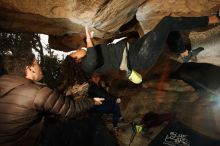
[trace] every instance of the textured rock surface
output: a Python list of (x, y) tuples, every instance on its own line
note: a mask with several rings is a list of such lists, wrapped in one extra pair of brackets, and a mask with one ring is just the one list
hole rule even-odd
[(220, 66), (220, 26), (217, 26), (217, 27), (210, 29), (212, 30), (201, 32), (193, 32), (190, 34), (190, 38), (192, 43), (192, 48), (194, 49), (200, 46), (204, 47), (205, 50), (200, 53), (197, 57), (197, 62), (202, 62), (214, 64), (218, 66)]
[(145, 33), (146, 32), (150, 30), (158, 23), (161, 18), (168, 15), (175, 16), (196, 16), (209, 15), (219, 9), (220, 5), (220, 1), (216, 0), (197, 0), (193, 1), (189, 0), (183, 0), (179, 1), (173, 0), (167, 0), (166, 2), (159, 0), (149, 0), (141, 6), (138, 10), (136, 15), (137, 19), (140, 23)]
[[(168, 80), (165, 82), (161, 82), (158, 80), (150, 80), (145, 82), (142, 87), (137, 87), (125, 88), (124, 90), (120, 90), (119, 95), (123, 94), (121, 106), (123, 116), (126, 120), (131, 121), (140, 121), (141, 117), (150, 111), (157, 113), (176, 113), (176, 120), (182, 122), (193, 129), (209, 137), (220, 140), (219, 119), (219, 113), (220, 109), (219, 104), (214, 104), (208, 100), (210, 98), (207, 96), (202, 97), (204, 98), (199, 97), (192, 87), (181, 81), (172, 80)], [(136, 135), (132, 145), (148, 145), (155, 136), (164, 128), (166, 124), (165, 123), (155, 128), (150, 128), (147, 133), (145, 132)], [(129, 123), (121, 123), (120, 125), (119, 142), (125, 145), (128, 145), (131, 135), (131, 131)], [(120, 88), (119, 85), (115, 87)]]
[[(50, 0), (42, 1), (44, 0), (37, 1), (21, 0), (23, 1), (13, 0), (6, 0), (8, 1), (1, 0), (0, 5), (1, 9), (3, 8), (17, 12), (20, 14), (24, 13), (27, 14), (34, 14), (26, 17), (38, 18), (39, 19), (35, 19), (35, 25), (41, 24), (41, 19), (52, 18), (53, 23), (58, 23), (60, 28), (68, 28), (60, 34), (77, 32), (80, 33), (82, 32), (81, 27), (86, 26), (93, 28), (96, 32), (96, 36), (100, 38), (107, 36), (113, 33), (117, 33), (118, 29), (124, 24), (130, 21), (135, 15), (139, 22), (144, 32), (146, 32), (153, 28), (155, 24), (157, 24), (162, 17), (167, 15), (178, 16), (195, 16), (208, 15), (220, 8), (220, 1), (216, 0), (194, 0), (196, 1), (187, 0), (177, 1), (173, 0), (169, 0), (161, 2), (160, 0), (136, 0), (135, 2), (132, 0), (76, 0), (72, 1), (66, 0)], [(47, 31), (43, 32), (39, 29), (35, 32), (49, 33)], [(16, 19), (21, 16), (15, 14)], [(40, 19), (39, 15), (45, 17)], [(60, 22), (61, 20), (65, 20), (65, 22)], [(22, 20), (20, 20), (21, 26), (22, 24)], [(57, 34), (56, 30), (53, 34)], [(24, 31), (21, 28), (20, 31)]]
[[(66, 1), (60, 0), (56, 1), (52, 0), (42, 1), (30, 1), (26, 0), (22, 1), (11, 0), (7, 1), (1, 1), (0, 4), (2, 8), (7, 8), (7, 9), (23, 13), (33, 14), (37, 14), (45, 17), (46, 18), (56, 18), (56, 20), (63, 19), (67, 19), (69, 22), (63, 22), (59, 27), (73, 26), (77, 25), (82, 27), (80, 28), (71, 28), (67, 29), (65, 33), (71, 33), (76, 32), (80, 33), (83, 26), (87, 26), (94, 29), (96, 36), (100, 37), (100, 38), (104, 37), (109, 34), (107, 33), (116, 32), (120, 26), (126, 23), (134, 17), (138, 8), (142, 4), (143, 0), (136, 1), (135, 3), (131, 0), (130, 1), (118, 0), (104, 0), (106, 1), (98, 0), (93, 1), (87, 0), (80, 0), (72, 1), (64, 0)], [(29, 17), (35, 17), (34, 15)], [(40, 21), (40, 19), (37, 20)]]

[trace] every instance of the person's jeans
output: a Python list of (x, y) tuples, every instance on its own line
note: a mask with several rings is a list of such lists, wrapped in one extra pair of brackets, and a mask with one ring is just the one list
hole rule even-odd
[(207, 16), (201, 17), (173, 17), (167, 16), (162, 19), (159, 23), (153, 30), (146, 34), (144, 36), (133, 43), (130, 44), (130, 46), (128, 54), (129, 63), (132, 69), (139, 69), (141, 70), (146, 69), (150, 67), (154, 64), (155, 64), (161, 53), (168, 36), (168, 34), (172, 31), (177, 31), (190, 29), (202, 27), (206, 27), (208, 24), (208, 18)]
[(94, 106), (91, 110), (91, 111), (96, 112), (98, 112), (104, 114), (104, 113), (107, 114), (112, 114), (112, 121), (113, 127), (117, 127), (118, 123), (120, 119), (121, 115), (120, 107), (119, 106), (114, 99), (111, 99), (105, 98), (105, 102), (104, 100), (103, 104)]

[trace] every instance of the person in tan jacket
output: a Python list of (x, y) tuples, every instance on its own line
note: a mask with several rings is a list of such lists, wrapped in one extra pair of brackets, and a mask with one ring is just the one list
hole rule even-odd
[(32, 146), (37, 138), (40, 134), (42, 128), (42, 124), (40, 124), (44, 122), (44, 117), (50, 116), (61, 120), (69, 120), (75, 117), (79, 113), (90, 109), (94, 104), (98, 105), (103, 103), (101, 98), (90, 99), (88, 98), (83, 98), (80, 100), (75, 101), (70, 97), (66, 97), (61, 94), (59, 94), (57, 90), (53, 90), (49, 88), (46, 85), (36, 82), (42, 79), (43, 75), (40, 67), (38, 63), (33, 54), (23, 55), (15, 57), (11, 55), (4, 58), (3, 62), (4, 64), (4, 69), (6, 70), (7, 74), (0, 76), (0, 146)]

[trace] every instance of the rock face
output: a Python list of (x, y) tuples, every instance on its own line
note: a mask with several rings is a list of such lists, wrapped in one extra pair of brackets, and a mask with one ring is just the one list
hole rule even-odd
[(162, 2), (159, 0), (149, 0), (141, 6), (138, 10), (136, 15), (137, 19), (140, 23), (144, 31), (145, 32), (146, 32), (152, 29), (159, 21), (162, 17), (170, 15), (173, 16), (196, 16), (209, 15), (216, 10), (220, 9), (219, 8), (220, 1), (206, 0), (194, 0), (196, 1), (184, 0), (179, 1), (171, 0), (167, 0), (166, 2)]
[[(66, 0), (56, 0), (36, 1), (24, 0), (20, 1), (16, 0), (0, 0), (0, 30), (4, 32), (18, 32), (39, 33), (48, 34), (50, 37), (50, 46), (55, 49), (66, 51), (76, 49), (85, 45), (83, 40), (85, 37), (84, 30), (84, 26), (87, 26), (95, 32), (94, 44), (99, 44), (105, 42), (110, 39), (126, 36), (128, 32), (138, 32), (140, 36), (153, 29), (156, 24), (160, 21), (162, 17), (169, 15), (174, 16), (197, 16), (208, 15), (220, 9), (220, 0), (180, 0), (182, 1), (168, 0), (164, 1), (158, 0), (136, 0), (135, 2), (132, 0), (76, 0), (72, 1)], [(211, 43), (209, 35), (214, 33), (207, 31), (205, 41), (204, 38), (204, 32), (199, 39), (196, 32), (191, 39), (194, 41), (193, 47), (204, 44), (201, 42), (209, 41), (209, 46), (207, 50), (197, 59), (200, 61), (205, 61), (219, 65), (218, 55), (220, 55), (216, 43)], [(214, 31), (216, 37), (219, 37), (219, 31)], [(219, 30), (218, 26), (215, 30)], [(212, 57), (212, 60), (208, 59)]]
[(159, 0), (136, 0), (135, 2), (132, 0), (76, 0), (72, 1), (66, 0), (58, 0), (34, 1), (24, 0), (20, 1), (16, 0), (6, 0), (8, 1), (0, 0), (0, 6), (1, 10), (0, 15), (1, 19), (0, 24), (0, 29), (5, 31), (20, 32), (33, 32), (44, 33), (50, 35), (61, 35), (77, 33), (78, 34), (84, 34), (84, 26), (90, 27), (95, 33), (95, 37), (103, 39), (111, 38), (121, 33), (119, 28), (136, 17), (136, 21), (125, 30), (122, 31), (129, 31), (136, 30), (140, 33), (149, 31), (157, 24), (162, 17), (167, 15), (178, 16), (194, 16), (209, 15), (213, 12), (220, 9), (220, 1), (216, 0), (194, 0), (196, 1), (187, 0), (177, 1), (173, 0), (169, 0), (162, 2)]
[[(140, 121), (144, 114), (151, 112), (163, 114), (164, 113), (176, 113), (176, 120), (181, 122), (195, 130), (211, 138), (220, 140), (219, 138), (220, 134), (220, 122), (219, 110), (220, 112), (219, 95), (220, 88), (219, 77), (220, 67), (211, 64), (203, 63), (186, 63), (181, 65), (181, 67), (170, 75), (170, 77), (174, 77), (177, 79), (169, 79), (165, 77), (163, 73), (155, 79), (146, 80), (142, 85), (131, 85), (127, 83), (123, 83), (118, 81), (114, 81), (111, 86), (110, 90), (113, 94), (122, 98), (121, 108), (123, 117), (129, 121)], [(137, 134), (132, 144), (133, 145), (148, 145), (155, 136), (164, 128), (166, 124), (165, 123), (157, 127), (148, 129), (147, 132), (143, 132), (139, 134)], [(128, 145), (131, 134), (130, 125), (122, 123), (119, 138), (121, 143)], [(161, 64), (161, 68), (165, 68), (167, 67)]]
[(197, 58), (197, 62), (204, 63), (209, 63), (214, 64), (218, 66), (220, 66), (220, 30), (220, 26), (218, 26), (206, 31), (208, 30), (201, 32), (193, 32), (190, 34), (190, 38), (192, 43), (192, 48), (194, 49), (200, 46), (204, 47), (205, 50), (198, 54)]
[[(127, 1), (123, 0), (97, 0), (93, 1), (87, 0), (66, 1), (60, 0), (56, 1), (52, 0), (44, 1), (30, 1), (26, 0), (21, 2), (14, 0), (9, 1), (0, 1), (1, 8), (18, 12), (19, 16), (16, 17), (21, 17), (25, 14), (33, 14), (26, 17), (42, 16), (42, 18), (38, 18), (39, 23), (42, 19), (52, 18), (59, 21), (64, 20), (60, 23), (54, 22), (61, 26), (59, 28), (69, 28), (64, 30), (59, 34), (63, 34), (76, 33), (74, 32), (80, 33), (84, 31), (83, 27), (87, 26), (94, 29), (96, 36), (100, 38), (105, 38), (105, 36), (113, 35), (119, 28), (122, 25), (126, 23), (134, 17), (138, 8), (145, 0), (139, 0), (134, 3), (132, 0)], [(40, 29), (37, 31), (29, 31), (32, 32), (36, 32), (40, 31)], [(43, 32), (47, 34), (49, 32)], [(53, 34), (58, 34), (56, 33), (50, 33)], [(34, 24), (37, 25), (37, 23)]]
[[(144, 114), (151, 112), (163, 114), (164, 113), (176, 113), (176, 120), (181, 122), (190, 127), (196, 131), (214, 139), (219, 139), (220, 134), (219, 125), (219, 110), (220, 112), (219, 104), (216, 104), (210, 100), (210, 95), (203, 94), (199, 94), (191, 87), (184, 82), (171, 79), (164, 82), (160, 80), (149, 80), (143, 83), (143, 86), (136, 87), (128, 87), (118, 92), (118, 96), (123, 95), (121, 104), (122, 114), (125, 119), (129, 121), (134, 121), (139, 122)], [(166, 123), (164, 123), (159, 126), (152, 128), (148, 129), (147, 132), (144, 132), (137, 134), (132, 144), (133, 145), (148, 145), (155, 136), (165, 127)], [(120, 123), (120, 128), (119, 139), (122, 144), (128, 145), (131, 135), (131, 129), (130, 125), (125, 123)], [(118, 85), (114, 86), (118, 89), (120, 89)], [(211, 82), (211, 80), (206, 79), (207, 82)], [(202, 81), (202, 75), (201, 78)]]

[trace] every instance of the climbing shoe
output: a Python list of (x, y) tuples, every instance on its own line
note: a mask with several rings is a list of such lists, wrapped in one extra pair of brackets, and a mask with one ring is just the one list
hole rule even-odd
[(199, 47), (195, 49), (189, 51), (187, 56), (183, 57), (181, 57), (181, 58), (184, 63), (188, 62), (193, 58), (191, 57), (197, 56), (200, 52), (204, 50), (204, 48), (203, 47)]

